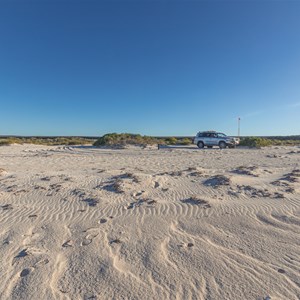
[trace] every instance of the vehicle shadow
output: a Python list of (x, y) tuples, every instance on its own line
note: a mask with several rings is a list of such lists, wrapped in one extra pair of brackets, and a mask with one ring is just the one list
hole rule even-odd
[[(120, 150), (124, 149), (121, 147), (117, 147), (101, 146), (83, 145), (70, 145), (72, 146), (66, 146), (71, 148), (76, 149), (89, 150), (93, 149), (112, 150)], [(197, 150), (208, 150), (206, 149), (199, 149), (197, 146), (193, 145), (166, 145), (158, 144), (157, 147), (158, 150), (169, 149), (178, 149)]]
[(160, 145), (159, 143), (158, 148), (158, 150), (169, 149), (178, 149), (195, 150), (215, 150), (219, 148), (209, 148), (211, 149), (205, 148), (200, 149), (196, 146), (194, 145)]
[(90, 145), (68, 145), (68, 147), (71, 147), (75, 149), (93, 149), (97, 148), (97, 147)]
[(125, 149), (121, 147), (105, 146), (101, 146), (85, 145), (67, 145), (69, 146), (65, 146), (73, 149), (90, 150), (120, 150)]
[[(197, 150), (208, 150), (206, 149), (199, 149), (197, 146), (193, 145), (166, 145), (158, 144), (157, 147), (158, 150), (169, 149), (178, 149)], [(71, 147), (74, 149), (79, 149), (88, 150), (93, 149), (112, 150), (121, 150), (125, 148), (119, 147), (100, 146), (82, 145), (71, 145), (73, 146), (68, 146)], [(144, 147), (139, 146), (142, 148)]]
[[(194, 150), (201, 151), (207, 151), (220, 150), (220, 148), (219, 147), (207, 148), (199, 148), (195, 145), (168, 145), (158, 144), (157, 147), (158, 150), (172, 150), (174, 149), (196, 151)], [(75, 149), (90, 150), (94, 149), (109, 150), (121, 150), (125, 148), (120, 147), (114, 147), (104, 146), (98, 147), (100, 146), (84, 145), (69, 145), (71, 146), (66, 146)]]

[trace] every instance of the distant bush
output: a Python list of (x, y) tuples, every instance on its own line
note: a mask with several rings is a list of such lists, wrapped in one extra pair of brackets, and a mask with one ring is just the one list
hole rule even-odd
[(192, 140), (189, 138), (178, 139), (174, 137), (169, 137), (164, 140), (165, 142), (165, 144), (170, 145), (188, 145), (192, 143)]
[(295, 146), (300, 145), (300, 140), (295, 140), (297, 139), (293, 140), (283, 139), (280, 140), (276, 139), (277, 140), (272, 140), (274, 144), (275, 145), (290, 146)]
[(165, 143), (168, 145), (176, 145), (178, 142), (177, 138), (173, 137), (170, 137), (165, 139)]
[(242, 138), (240, 142), (240, 146), (245, 146), (258, 148), (260, 147), (264, 147), (273, 145), (272, 140), (267, 139), (258, 137), (245, 137), (247, 138)]
[(4, 146), (12, 144), (6, 139), (1, 139), (0, 142), (0, 146)]
[(123, 133), (121, 134), (114, 133), (110, 133), (104, 135), (97, 140), (93, 145), (96, 146), (108, 146), (129, 145), (127, 144), (136, 145), (151, 145), (155, 144), (162, 143), (162, 141), (159, 141), (155, 138), (147, 136), (142, 136), (138, 134)]
[(0, 146), (15, 144), (19, 144), (21, 143), (20, 139), (16, 138), (2, 138), (4, 139), (0, 139)]
[(37, 138), (33, 137), (23, 138), (10, 137), (6, 138), (0, 139), (0, 147), (1, 145), (22, 144), (26, 144), (45, 145), (49, 146), (52, 145), (75, 145), (92, 144), (95, 140), (84, 138), (69, 137), (49, 138)]
[(184, 138), (184, 139), (179, 140), (178, 144), (183, 145), (190, 145), (192, 142), (192, 140), (188, 138)]
[(300, 144), (300, 140), (294, 139), (295, 140), (280, 138), (282, 139), (255, 137), (244, 137), (246, 138), (241, 138), (240, 145), (240, 146), (257, 147), (255, 148), (270, 146), (293, 146), (298, 145)]

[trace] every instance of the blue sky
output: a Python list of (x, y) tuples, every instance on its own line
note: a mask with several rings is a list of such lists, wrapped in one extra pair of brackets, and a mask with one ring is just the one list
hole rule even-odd
[(232, 135), (237, 134), (237, 117), (241, 116), (241, 135), (285, 135), (300, 134), (300, 1), (80, 1), (11, 1), (1, 0), (0, 5), (0, 134), (35, 135), (100, 135), (110, 132), (129, 132), (150, 135), (193, 135), (200, 130), (214, 129)]

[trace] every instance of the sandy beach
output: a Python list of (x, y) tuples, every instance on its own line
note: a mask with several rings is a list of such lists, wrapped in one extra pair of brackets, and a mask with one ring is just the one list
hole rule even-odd
[(102, 149), (85, 146), (79, 147), (18, 145), (0, 147), (0, 300), (31, 299), (194, 299), (206, 300), (231, 299), (248, 299), (295, 300), (300, 298), (300, 147), (273, 147), (258, 149), (210, 149), (200, 150), (193, 147), (178, 147), (158, 149)]

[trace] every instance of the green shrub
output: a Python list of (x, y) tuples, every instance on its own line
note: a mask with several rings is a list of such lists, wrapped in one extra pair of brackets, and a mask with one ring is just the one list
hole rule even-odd
[(93, 145), (96, 146), (113, 146), (130, 144), (133, 145), (151, 145), (159, 143), (161, 143), (161, 141), (159, 141), (155, 138), (147, 136), (142, 136), (138, 134), (134, 134), (124, 133), (120, 134), (114, 133), (110, 133), (104, 135), (97, 140)]
[(188, 138), (185, 138), (179, 141), (180, 146), (181, 145), (190, 145), (192, 142), (192, 140)]
[(171, 145), (175, 145), (179, 142), (178, 141), (175, 137), (170, 137), (166, 139), (165, 142), (166, 144)]
[(23, 138), (10, 137), (6, 138), (0, 139), (0, 147), (1, 145), (20, 144), (26, 144), (45, 145), (49, 146), (54, 145), (75, 145), (92, 144), (95, 140), (84, 138), (69, 137), (49, 138)]
[(272, 140), (264, 138), (256, 137), (247, 137), (242, 139), (241, 138), (240, 145), (243, 146), (253, 147), (255, 148), (264, 147), (273, 145)]
[(4, 146), (12, 144), (6, 139), (1, 139), (0, 142), (0, 146)]
[(23, 142), (20, 139), (11, 137), (12, 138), (6, 138), (0, 139), (0, 146), (7, 145), (15, 144), (19, 144)]

